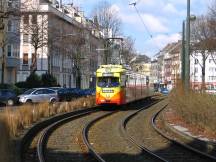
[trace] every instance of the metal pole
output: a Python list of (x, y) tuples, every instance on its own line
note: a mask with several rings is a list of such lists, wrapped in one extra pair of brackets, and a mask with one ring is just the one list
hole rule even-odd
[(182, 62), (181, 67), (182, 71), (181, 69), (181, 79), (184, 85), (185, 83), (185, 21), (183, 21), (182, 28), (182, 45), (181, 58), (181, 62)]
[(2, 19), (2, 24), (3, 22), (2, 27), (3, 27), (1, 31), (0, 30), (0, 34), (2, 34), (2, 39), (0, 40), (1, 42), (0, 43), (1, 47), (0, 48), (2, 48), (2, 64), (1, 69), (2, 67), (1, 80), (1, 84), (4, 84), (5, 76), (5, 61), (6, 57), (5, 50), (5, 37), (6, 37), (5, 33), (5, 29), (4, 18), (0, 18)]
[(187, 0), (187, 23), (186, 27), (187, 25), (186, 32), (186, 46), (185, 61), (185, 89), (188, 90), (189, 90), (190, 86), (190, 0)]

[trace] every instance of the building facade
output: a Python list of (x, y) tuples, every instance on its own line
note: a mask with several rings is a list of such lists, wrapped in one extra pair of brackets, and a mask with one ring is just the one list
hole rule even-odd
[[(191, 84), (194, 89), (201, 89), (202, 83), (202, 57), (201, 53), (193, 53), (190, 58), (190, 78)], [(212, 58), (210, 54), (208, 55), (207, 53), (208, 56), (205, 62), (206, 62), (205, 73), (205, 81), (206, 89), (216, 89), (216, 59)]]
[(150, 79), (151, 83), (164, 83), (173, 86), (175, 85), (178, 79), (180, 79), (181, 69), (181, 42), (179, 41), (177, 42), (171, 43), (167, 45), (152, 59), (151, 64), (151, 77)]
[(16, 16), (19, 11), (19, 5), (20, 7), (19, 1), (8, 1), (4, 0), (0, 2), (0, 8), (2, 12), (1, 11), (0, 18), (0, 69), (0, 77), (1, 83), (7, 83), (9, 84), (14, 83), (18, 80), (16, 78), (19, 65), (20, 38), (19, 29), (19, 20), (18, 16)]
[(61, 86), (87, 88), (94, 86), (96, 68), (102, 63), (103, 53), (102, 51), (98, 52), (97, 49), (104, 48), (104, 40), (97, 24), (90, 20), (86, 19), (83, 12), (80, 12), (78, 8), (71, 5), (62, 5), (60, 2), (53, 0), (54, 1), (42, 0), (30, 1), (24, 9), (22, 13), (21, 23), (20, 27), (21, 33), (20, 60), (21, 60), (17, 77), (19, 81), (25, 81), (32, 71), (35, 71), (37, 74), (41, 75), (45, 73), (50, 73), (54, 75)]

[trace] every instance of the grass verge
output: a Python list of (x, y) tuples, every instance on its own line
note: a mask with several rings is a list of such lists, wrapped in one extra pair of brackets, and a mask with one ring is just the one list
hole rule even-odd
[(169, 97), (169, 107), (174, 110), (175, 114), (179, 116), (187, 123), (191, 125), (196, 126), (199, 130), (206, 131), (210, 131), (214, 133), (214, 136), (216, 136), (216, 131), (215, 133), (216, 127), (216, 95), (211, 95), (206, 93), (191, 91), (185, 91), (183, 87), (184, 86), (179, 85), (178, 87), (173, 90)]
[(0, 162), (15, 162), (14, 158), (17, 158), (11, 156), (14, 152), (12, 145), (12, 142), (15, 137), (19, 136), (19, 135), (21, 131), (44, 118), (45, 118), (56, 115), (57, 114), (74, 111), (75, 110), (89, 108), (95, 106), (95, 96), (90, 96), (88, 97), (80, 98), (72, 101), (70, 102), (61, 103), (57, 103), (54, 105), (50, 105), (49, 103), (45, 103), (34, 105), (24, 105), (16, 109), (11, 109), (7, 108), (2, 112), (0, 114), (0, 130), (1, 134), (0, 145)]

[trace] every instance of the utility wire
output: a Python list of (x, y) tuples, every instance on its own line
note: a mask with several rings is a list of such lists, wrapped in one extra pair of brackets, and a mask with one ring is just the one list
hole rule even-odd
[(135, 4), (134, 7), (140, 19), (144, 26), (150, 37), (151, 38), (153, 38), (153, 36), (145, 23), (143, 19), (136, 6)]
[[(129, 4), (129, 5), (133, 5), (139, 17), (147, 32), (152, 40), (154, 40), (153, 37), (153, 36), (145, 23), (139, 11), (136, 6), (136, 5), (139, 1), (138, 2), (134, 2)], [(156, 43), (155, 45), (160, 52), (161, 50), (159, 49), (161, 48), (157, 46), (157, 45)]]

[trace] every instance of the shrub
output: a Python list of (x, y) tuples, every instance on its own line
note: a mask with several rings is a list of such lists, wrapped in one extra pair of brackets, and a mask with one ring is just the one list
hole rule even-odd
[(184, 91), (184, 89), (182, 86), (178, 86), (178, 88), (174, 89), (170, 96), (169, 97), (169, 107), (176, 111), (177, 114), (183, 118), (186, 122), (190, 124), (195, 125), (199, 128), (207, 130), (215, 131), (216, 127), (215, 122), (216, 124), (216, 118), (215, 120), (216, 112), (215, 108), (216, 102), (216, 96), (214, 95), (210, 95), (206, 93), (202, 92), (195, 92), (191, 90), (189, 91)]
[(51, 74), (45, 73), (47, 74), (43, 74), (41, 78), (42, 86), (47, 87), (52, 87), (57, 86), (57, 81), (55, 77)]
[(15, 83), (15, 87), (16, 86), (19, 88), (27, 88), (27, 84), (24, 80), (23, 82), (19, 82)]
[(42, 84), (40, 76), (39, 76), (35, 73), (31, 73), (33, 74), (30, 74), (28, 78), (26, 80), (26, 84), (27, 88), (37, 88), (41, 86)]
[(15, 85), (11, 84), (0, 84), (0, 89), (10, 89), (14, 91), (17, 95), (21, 93), (22, 91), (20, 88)]

